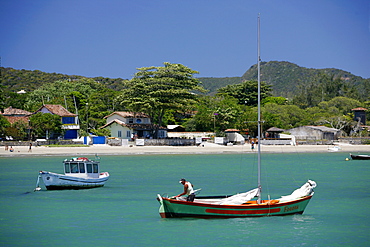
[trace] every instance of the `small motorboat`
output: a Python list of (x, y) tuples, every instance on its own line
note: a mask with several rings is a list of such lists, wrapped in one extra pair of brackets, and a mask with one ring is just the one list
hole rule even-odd
[(370, 160), (370, 155), (362, 154), (355, 155), (351, 154), (350, 155), (353, 160)]
[(100, 172), (99, 161), (89, 159), (85, 157), (77, 157), (79, 158), (66, 159), (63, 161), (64, 169), (64, 174), (60, 174), (46, 171), (40, 171), (38, 177), (35, 191), (41, 190), (39, 183), (41, 178), (47, 190), (79, 189), (86, 189), (98, 187), (102, 187), (109, 178), (109, 172)]
[(328, 148), (329, 152), (337, 152), (342, 149), (340, 148), (342, 147), (336, 146), (332, 146), (334, 147), (330, 147)]

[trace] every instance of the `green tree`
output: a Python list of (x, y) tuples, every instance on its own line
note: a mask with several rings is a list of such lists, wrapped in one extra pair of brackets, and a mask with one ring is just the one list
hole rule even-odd
[(322, 100), (322, 90), (317, 84), (315, 81), (311, 81), (303, 84), (298, 85), (298, 93), (293, 99), (293, 104), (299, 106), (299, 107), (304, 109), (305, 108), (317, 106)]
[[(365, 80), (364, 80), (362, 84), (360, 85), (359, 86), (359, 91), (358, 89), (359, 95), (359, 100), (362, 101), (370, 101), (370, 78)], [(367, 115), (370, 116), (370, 114)]]
[(339, 77), (335, 77), (334, 75), (330, 75), (323, 73), (319, 73), (313, 80), (307, 83), (303, 83), (298, 86), (299, 91), (297, 95), (293, 99), (293, 103), (303, 108), (312, 107), (316, 106), (321, 102), (330, 100), (336, 97), (344, 97), (359, 98), (357, 90), (355, 86), (348, 83), (344, 80)]
[(30, 137), (28, 133), (29, 133), (29, 128), (28, 123), (27, 123), (23, 121), (16, 121), (10, 126), (6, 128), (6, 136), (10, 136), (15, 140), (26, 140)]
[(43, 113), (39, 112), (35, 114), (33, 114), (30, 118), (30, 123), (32, 130), (34, 136), (39, 137), (44, 137), (48, 138), (54, 135), (59, 135), (63, 134), (63, 132), (61, 128), (62, 127), (62, 123), (60, 117), (61, 116), (51, 114), (49, 113)]
[(103, 84), (97, 82), (92, 79), (85, 78), (77, 80), (62, 80), (47, 84), (40, 87), (28, 95), (26, 106), (27, 109), (36, 110), (43, 104), (59, 104), (63, 106), (71, 112), (78, 114), (81, 128), (86, 131), (90, 129), (95, 129), (99, 126), (105, 124), (104, 116), (105, 116), (116, 110), (123, 109), (115, 100), (119, 92), (113, 90), (108, 88)]
[(87, 129), (96, 129), (106, 123), (106, 119), (104, 117), (115, 111), (121, 111), (125, 110), (117, 101), (117, 97), (120, 93), (107, 88), (103, 88), (97, 92), (92, 93), (87, 100), (87, 104), (84, 105), (87, 106), (83, 108), (79, 112), (81, 116), (84, 116), (83, 122), (87, 121)]
[(274, 103), (280, 105), (284, 105), (288, 104), (288, 99), (284, 97), (274, 97), (270, 96), (272, 97), (267, 97), (262, 100), (261, 103), (263, 105), (265, 105), (267, 103)]
[[(237, 99), (239, 104), (244, 105), (252, 106), (256, 106), (258, 101), (258, 82), (253, 80), (249, 81), (245, 81), (239, 84), (229, 85), (225, 87), (219, 89), (217, 94), (220, 95), (227, 95), (233, 97)], [(261, 82), (261, 100), (267, 97), (271, 96), (271, 86), (267, 85), (265, 82)]]
[(108, 129), (92, 129), (89, 131), (95, 135), (100, 136), (109, 136), (111, 135), (111, 131)]
[[(197, 95), (193, 92), (198, 91), (202, 92), (205, 90), (199, 85), (200, 81), (192, 76), (198, 72), (180, 64), (173, 64), (165, 62), (163, 67), (147, 67), (139, 68), (138, 71), (128, 83), (129, 87), (122, 90), (122, 93), (118, 99), (122, 106), (136, 112), (144, 112), (150, 115), (152, 120), (152, 123), (157, 124), (156, 127), (157, 128), (162, 125), (163, 119), (167, 111), (174, 110), (183, 110), (187, 108), (190, 109), (197, 101)], [(158, 133), (158, 132), (156, 128), (154, 135), (156, 138)]]
[(318, 122), (320, 122), (322, 118), (328, 117), (332, 114), (328, 114), (328, 112), (323, 109), (319, 107), (311, 107), (309, 108), (304, 109), (305, 115), (305, 125), (313, 125), (322, 124)]
[(0, 113), (3, 113), (6, 105), (5, 100), (6, 100), (4, 89), (5, 88), (1, 83), (0, 86)]
[(262, 113), (262, 117), (265, 122), (264, 128), (276, 127), (284, 129), (288, 129), (307, 124), (305, 115), (305, 111), (297, 106), (293, 105), (280, 105), (273, 103), (268, 103), (261, 109)]
[(11, 125), (7, 119), (1, 114), (0, 115), (0, 137), (2, 137), (6, 136), (6, 132), (7, 128), (11, 126)]
[(334, 98), (333, 98), (328, 101), (324, 101), (320, 103), (319, 104), (318, 106), (323, 109), (327, 111), (332, 112), (333, 107), (335, 107), (338, 111), (337, 115), (338, 114), (341, 115), (351, 113), (351, 109), (362, 106), (361, 102), (360, 102), (357, 100), (345, 97), (336, 97)]
[(213, 97), (209, 96), (201, 97), (200, 102), (197, 107), (195, 116), (187, 122), (185, 126), (188, 131), (206, 131), (217, 132), (217, 133), (229, 128), (236, 128), (238, 125), (238, 121), (242, 119), (239, 118), (241, 110), (241, 106), (237, 104), (237, 100), (231, 97), (217, 96)]
[(25, 104), (26, 109), (33, 111), (38, 109), (41, 105), (46, 104), (58, 104), (62, 105), (66, 108), (72, 112), (75, 112), (77, 106), (77, 110), (84, 108), (88, 98), (92, 93), (97, 92), (105, 87), (91, 79), (84, 78), (79, 80), (63, 80), (57, 81), (53, 83), (49, 83), (42, 86), (30, 93), (27, 98), (27, 102)]
[(7, 106), (11, 106), (14, 108), (20, 109), (24, 109), (24, 104), (25, 104), (27, 99), (28, 93), (21, 94), (10, 92), (8, 91), (6, 94), (6, 104)]

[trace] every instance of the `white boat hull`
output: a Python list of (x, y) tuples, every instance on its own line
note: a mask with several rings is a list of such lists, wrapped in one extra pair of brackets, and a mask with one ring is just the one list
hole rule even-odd
[(40, 171), (39, 175), (42, 179), (45, 186), (48, 190), (52, 190), (75, 189), (86, 189), (98, 187), (102, 187), (109, 178), (109, 173), (107, 172), (100, 173), (98, 178), (89, 178), (85, 177), (71, 176), (60, 174), (44, 171)]

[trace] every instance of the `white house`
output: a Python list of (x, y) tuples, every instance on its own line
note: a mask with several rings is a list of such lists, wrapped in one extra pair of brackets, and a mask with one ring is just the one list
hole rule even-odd
[[(107, 119), (107, 123), (99, 128), (108, 128), (111, 132), (111, 137), (115, 137), (123, 139), (144, 138), (152, 138), (154, 130), (154, 126), (151, 122), (150, 118), (147, 114), (143, 113), (129, 112), (115, 112), (103, 118)], [(163, 138), (167, 136), (166, 130), (160, 127), (158, 135), (158, 138)]]
[(57, 115), (61, 117), (62, 125), (62, 129), (64, 129), (65, 130), (64, 139), (74, 139), (78, 137), (78, 132), (80, 128), (79, 124), (78, 123), (78, 115), (74, 114), (70, 112), (62, 106), (61, 105), (57, 105), (45, 104), (47, 105), (42, 105), (35, 113), (39, 112), (44, 113), (49, 113), (55, 115)]
[(318, 139), (337, 140), (340, 134), (340, 130), (338, 129), (331, 128), (324, 126), (303, 126), (299, 127), (287, 130), (287, 132), (290, 132), (290, 134), (295, 136), (297, 140), (298, 139)]

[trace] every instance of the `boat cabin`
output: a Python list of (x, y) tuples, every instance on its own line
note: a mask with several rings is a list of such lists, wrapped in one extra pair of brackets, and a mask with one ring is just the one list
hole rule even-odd
[(71, 160), (67, 160), (67, 159), (63, 161), (64, 165), (64, 167), (65, 175), (72, 176), (80, 177), (99, 178), (99, 161), (89, 160), (88, 158), (82, 157), (78, 157), (80, 158), (72, 158)]

